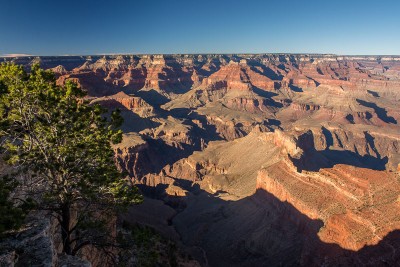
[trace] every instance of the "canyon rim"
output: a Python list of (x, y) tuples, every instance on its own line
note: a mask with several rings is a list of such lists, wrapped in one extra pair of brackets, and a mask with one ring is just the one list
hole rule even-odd
[(124, 132), (122, 143), (113, 146), (116, 164), (141, 190), (145, 197), (144, 204), (132, 207), (120, 217), (127, 222), (152, 227), (165, 238), (173, 241), (195, 260), (186, 264), (210, 266), (321, 266), (353, 265), (382, 266), (398, 264), (400, 213), (399, 204), (400, 182), (400, 129), (398, 123), (400, 119), (400, 57), (368, 56), (347, 56), (308, 54), (201, 54), (197, 55), (136, 55), (2, 58), (28, 67), (35, 63), (54, 72), (60, 85), (71, 79), (87, 92), (91, 103), (98, 103), (110, 110), (120, 109), (124, 122), (121, 128)]

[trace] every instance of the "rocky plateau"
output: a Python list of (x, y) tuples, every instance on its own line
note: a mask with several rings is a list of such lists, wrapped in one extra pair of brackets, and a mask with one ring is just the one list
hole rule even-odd
[(185, 249), (203, 266), (400, 266), (400, 56), (353, 56), (297, 54), (233, 54), (229, 55), (132, 55), (0, 58), (0, 61), (11, 61), (28, 67), (35, 63), (54, 71), (60, 85), (71, 79), (88, 92), (87, 98), (94, 103), (99, 103), (110, 110), (118, 108), (124, 118), (122, 143), (114, 146), (116, 163), (139, 187), (146, 197), (143, 205), (132, 208), (122, 216), (125, 220), (150, 226)]

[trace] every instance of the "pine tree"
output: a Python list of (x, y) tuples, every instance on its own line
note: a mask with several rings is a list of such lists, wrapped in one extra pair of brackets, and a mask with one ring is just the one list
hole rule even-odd
[(6, 175), (2, 175), (4, 176), (0, 176), (0, 238), (7, 232), (19, 228), (23, 223), (26, 215), (32, 207), (30, 199), (26, 199), (23, 201), (13, 201), (12, 194), (15, 189), (18, 185), (18, 182)]
[(44, 71), (37, 65), (32, 66), (30, 73), (26, 73), (24, 67), (4, 62), (0, 67), (0, 145), (5, 161), (14, 168), (13, 177), (23, 177), (20, 181), (25, 199), (34, 199), (37, 209), (47, 211), (58, 220), (63, 241), (63, 251), (74, 256), (80, 249), (89, 244), (98, 247), (112, 245), (113, 241), (109, 234), (107, 218), (112, 218), (118, 210), (131, 204), (141, 203), (142, 198), (136, 187), (127, 183), (117, 169), (113, 159), (114, 154), (110, 144), (121, 142), (122, 133), (118, 128), (123, 121), (117, 110), (109, 113), (99, 105), (91, 105), (84, 97), (85, 93), (72, 82), (68, 82), (63, 86), (57, 86), (54, 74), (50, 71)]

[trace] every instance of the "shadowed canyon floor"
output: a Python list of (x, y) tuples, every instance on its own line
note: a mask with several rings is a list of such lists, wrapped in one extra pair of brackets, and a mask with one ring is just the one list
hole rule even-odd
[(116, 163), (141, 189), (146, 196), (144, 204), (130, 209), (123, 217), (127, 221), (149, 225), (181, 245), (205, 266), (400, 266), (400, 125), (400, 57), (315, 55), (141, 55), (54, 57), (27, 57), (0, 59), (30, 66), (35, 63), (54, 71), (60, 84), (72, 79), (88, 92), (88, 98), (110, 109), (119, 108), (125, 120), (122, 127), (124, 138), (121, 144), (115, 145)]

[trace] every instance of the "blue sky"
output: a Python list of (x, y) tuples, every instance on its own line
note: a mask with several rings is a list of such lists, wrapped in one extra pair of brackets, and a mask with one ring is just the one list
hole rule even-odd
[(269, 1), (247, 0), (243, 1), (233, 0), (130, 0), (95, 1), (85, 0), (58, 1), (54, 0), (0, 0), (0, 54), (67, 55), (107, 54), (116, 53), (128, 54), (145, 53), (315, 53), (400, 55), (400, 1), (396, 0), (338, 0), (334, 1), (322, 0), (317, 1), (283, 0)]

